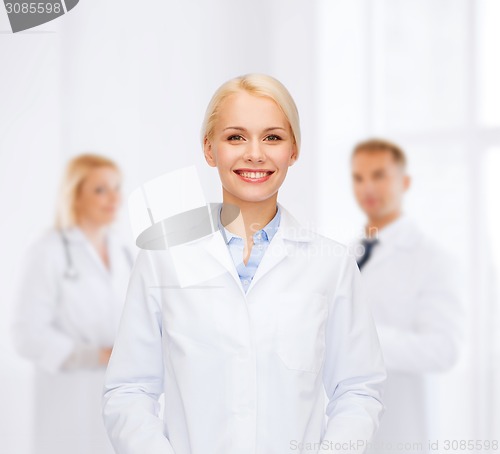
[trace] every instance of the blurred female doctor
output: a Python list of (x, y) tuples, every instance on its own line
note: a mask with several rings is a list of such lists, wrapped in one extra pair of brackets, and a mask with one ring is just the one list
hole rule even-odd
[(64, 176), (56, 223), (57, 227), (44, 234), (28, 251), (20, 283), (13, 332), (16, 348), (21, 355), (35, 363), (35, 418), (34, 451), (38, 454), (109, 454), (113, 452), (104, 430), (100, 410), (100, 402), (104, 373), (112, 349), (125, 295), (132, 262), (131, 253), (110, 228), (120, 205), (120, 172), (115, 162), (100, 156), (88, 154), (76, 157), (69, 162)]

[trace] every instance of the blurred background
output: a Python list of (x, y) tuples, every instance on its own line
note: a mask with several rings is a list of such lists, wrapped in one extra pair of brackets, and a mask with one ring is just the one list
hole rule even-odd
[[(500, 3), (496, 0), (261, 0), (179, 1), (82, 0), (71, 12), (54, 21), (25, 32), (12, 34), (4, 8), (0, 6), (0, 235), (3, 245), (0, 255), (0, 435), (2, 452), (26, 454), (31, 430), (32, 366), (14, 353), (9, 332), (16, 276), (25, 248), (53, 223), (56, 196), (63, 166), (69, 157), (88, 151), (101, 153), (115, 159), (125, 171), (125, 196), (144, 181), (185, 165), (196, 164), (209, 202), (222, 199), (216, 171), (204, 163), (199, 136), (204, 110), (214, 90), (226, 79), (249, 72), (266, 72), (284, 82), (298, 104), (303, 132), (301, 158), (290, 170), (279, 199), (296, 217), (343, 243), (358, 235), (364, 222), (352, 195), (348, 155), (357, 141), (375, 135), (395, 141), (407, 152), (413, 184), (406, 201), (406, 212), (416, 219), (422, 228), (456, 256), (462, 268), (469, 335), (468, 347), (457, 367), (441, 377), (435, 400), (440, 438), (486, 440), (500, 437), (500, 348), (498, 294), (500, 262), (500, 177)], [(125, 235), (131, 236), (125, 208), (119, 223)]]

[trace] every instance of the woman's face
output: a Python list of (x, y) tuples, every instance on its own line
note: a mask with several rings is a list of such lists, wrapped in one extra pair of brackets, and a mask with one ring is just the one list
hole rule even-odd
[(121, 203), (121, 193), (120, 191), (121, 177), (118, 171), (112, 167), (104, 166), (91, 170), (83, 182), (76, 200), (76, 210), (78, 222), (89, 222), (95, 225), (102, 226), (109, 224), (115, 220), (118, 209)]
[(212, 138), (205, 140), (204, 151), (208, 164), (218, 169), (224, 192), (224, 201), (238, 204), (242, 202), (259, 202), (275, 197), (286, 176), (288, 168), (295, 162), (297, 153), (289, 123), (277, 104), (270, 98), (257, 96), (241, 91), (227, 97), (220, 106), (219, 114), (214, 128)]

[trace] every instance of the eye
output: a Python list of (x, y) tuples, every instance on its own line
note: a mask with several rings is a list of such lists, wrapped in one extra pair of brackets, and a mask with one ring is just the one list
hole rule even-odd
[(241, 135), (232, 135), (230, 136), (229, 136), (227, 140), (232, 141), (239, 141), (243, 139)]
[(102, 194), (106, 192), (106, 188), (101, 186), (100, 186), (96, 188), (95, 191), (96, 194)]
[(270, 135), (265, 138), (270, 141), (279, 141), (283, 139), (280, 136), (273, 134)]

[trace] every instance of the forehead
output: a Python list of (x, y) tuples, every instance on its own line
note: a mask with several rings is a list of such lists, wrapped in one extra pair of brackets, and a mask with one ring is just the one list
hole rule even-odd
[(110, 179), (112, 178), (115, 179), (119, 176), (119, 172), (114, 167), (108, 166), (100, 166), (94, 168), (89, 171), (85, 179), (85, 180), (90, 182), (99, 180)]
[(360, 149), (354, 156), (352, 162), (354, 169), (371, 169), (390, 168), (394, 168), (399, 167), (392, 154), (389, 150), (364, 150)]
[(288, 126), (288, 122), (285, 116), (275, 101), (267, 97), (253, 95), (245, 91), (241, 91), (230, 95), (220, 104), (217, 122), (217, 126), (221, 128), (229, 126), (238, 126), (252, 128), (266, 128), (272, 126), (278, 126), (286, 128)]

